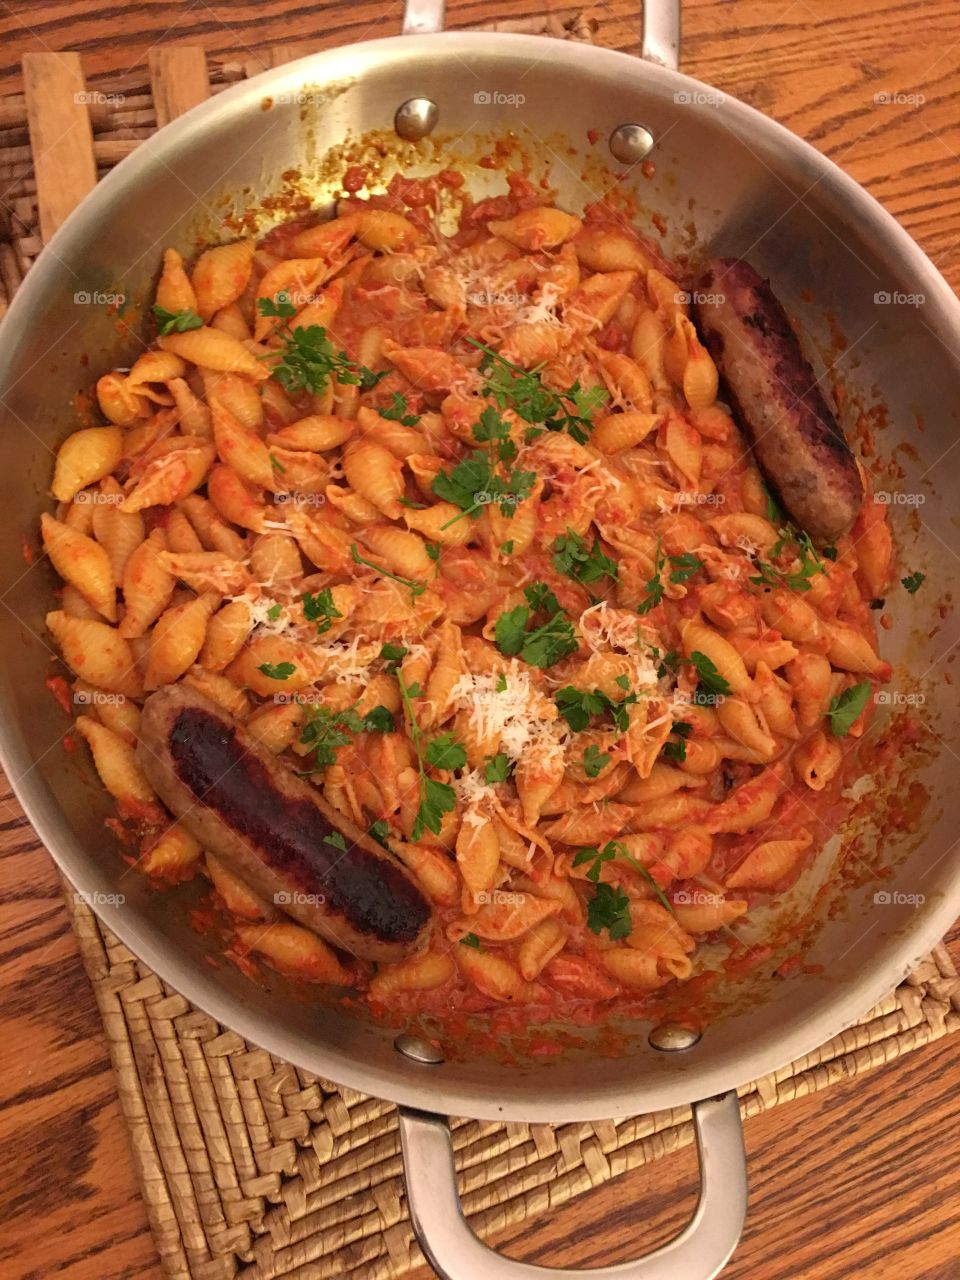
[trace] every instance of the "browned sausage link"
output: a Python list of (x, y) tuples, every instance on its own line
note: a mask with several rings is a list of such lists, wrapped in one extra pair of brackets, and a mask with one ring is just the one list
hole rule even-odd
[(343, 950), (370, 960), (395, 960), (421, 947), (430, 925), (430, 905), (407, 871), (371, 838), (260, 747), (229, 715), (194, 691), (179, 685), (164, 688), (147, 699), (142, 716), (139, 760), (163, 802), (204, 847), (225, 859), (252, 888)]
[(836, 418), (822, 395), (785, 312), (767, 282), (746, 261), (721, 258), (711, 263), (698, 283), (695, 306), (697, 325), (725, 383), (725, 396), (748, 439), (765, 478), (791, 518), (817, 542), (830, 542), (851, 530), (863, 500), (863, 489), (856, 463)]

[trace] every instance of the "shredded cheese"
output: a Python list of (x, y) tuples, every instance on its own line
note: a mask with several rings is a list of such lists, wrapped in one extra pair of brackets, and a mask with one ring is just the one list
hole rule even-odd
[(556, 706), (534, 687), (529, 673), (514, 660), (505, 676), (506, 688), (497, 689), (501, 677), (496, 673), (468, 673), (461, 676), (451, 693), (452, 705), (469, 712), (471, 726), (481, 740), (497, 738), (501, 751), (514, 761), (533, 755), (544, 765), (563, 757), (569, 734), (565, 726), (559, 722)]

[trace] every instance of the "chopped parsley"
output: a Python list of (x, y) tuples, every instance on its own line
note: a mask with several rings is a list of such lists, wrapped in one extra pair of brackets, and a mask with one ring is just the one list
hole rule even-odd
[(395, 721), (393, 713), (382, 704), (378, 704), (363, 716), (362, 723), (363, 731), (369, 732), (390, 733), (395, 732)]
[(434, 738), (427, 743), (425, 754), (428, 763), (438, 768), (449, 770), (463, 768), (467, 762), (466, 750), (461, 743), (457, 742), (450, 731)]
[(918, 571), (916, 571), (901, 579), (901, 583), (910, 594), (915, 594), (925, 580), (926, 575)]
[(675, 584), (681, 584), (685, 582), (703, 567), (703, 563), (694, 553), (686, 553), (676, 556), (670, 556), (669, 560), (674, 569), (670, 575), (670, 583)]
[(258, 670), (268, 678), (276, 680), (285, 680), (295, 673), (296, 669), (295, 664), (288, 662), (283, 662), (276, 664), (266, 662), (259, 665)]
[(203, 320), (197, 313), (189, 309), (173, 312), (155, 304), (152, 309), (158, 325), (158, 336), (163, 337), (175, 332), (186, 332), (203, 326)]
[(373, 822), (368, 829), (368, 834), (384, 848), (389, 849), (387, 839), (390, 833), (390, 826), (385, 820), (381, 819)]
[[(541, 582), (535, 582), (524, 589), (528, 605), (518, 606), (500, 615), (495, 626), (495, 640), (502, 653), (508, 656), (520, 655), (524, 661), (533, 666), (546, 668), (578, 649), (579, 645), (572, 623), (562, 611), (554, 594)], [(546, 620), (531, 630), (527, 629), (532, 616), (547, 613)]]
[(331, 845), (339, 849), (345, 853), (348, 848), (346, 840), (342, 833), (338, 831), (335, 831), (324, 837), (323, 842)]
[(486, 784), (494, 784), (507, 781), (512, 767), (512, 760), (505, 753), (497, 753), (486, 757), (485, 762), (484, 776)]
[(315, 594), (308, 592), (303, 593), (302, 598), (303, 609), (306, 620), (316, 622), (317, 634), (321, 635), (329, 630), (334, 619), (339, 619), (344, 616), (335, 607), (331, 588), (326, 588)]
[(830, 720), (833, 736), (845, 736), (863, 711), (871, 694), (871, 686), (869, 682), (862, 682), (847, 689), (832, 699), (826, 713)]
[(358, 732), (392, 732), (395, 727), (394, 716), (385, 706), (379, 705), (362, 716), (352, 707), (336, 712), (322, 706), (305, 706), (309, 718), (302, 730), (299, 742), (310, 749), (313, 756), (311, 772), (318, 772), (335, 763), (337, 748), (348, 745), (352, 740), (351, 735)]
[(393, 392), (390, 406), (380, 408), (377, 412), (382, 418), (398, 422), (405, 427), (415, 427), (420, 421), (420, 415), (408, 412), (409, 407), (406, 397), (397, 392)]
[(699, 569), (703, 568), (703, 563), (694, 553), (686, 553), (668, 556), (664, 554), (660, 535), (658, 535), (652, 576), (645, 584), (646, 595), (636, 610), (643, 616), (662, 603), (664, 594), (663, 575), (669, 561), (671, 568), (669, 579), (671, 584), (679, 585), (689, 580)]
[(618, 566), (616, 561), (609, 557), (601, 550), (599, 537), (595, 537), (592, 549), (579, 534), (568, 528), (567, 533), (554, 540), (552, 562), (557, 571), (584, 585), (595, 582), (605, 576), (617, 580)]
[[(605, 389), (598, 385), (585, 390), (577, 380), (564, 390), (556, 391), (544, 385), (541, 376), (544, 363), (526, 371), (484, 344), (468, 337), (470, 343), (481, 351), (480, 371), (484, 375), (486, 389), (501, 408), (510, 406), (521, 420), (549, 431), (566, 431), (579, 443), (586, 444), (592, 430), (594, 413), (605, 405), (609, 397)], [(527, 431), (527, 440), (540, 433)]]
[[(423, 695), (418, 683), (407, 687), (401, 675), (396, 673), (401, 696), (408, 718), (410, 737), (416, 754), (418, 771), (419, 804), (411, 834), (413, 841), (419, 840), (426, 829), (436, 835), (440, 834), (444, 815), (455, 810), (456, 794), (452, 786), (438, 781), (427, 774), (426, 763), (430, 750), (439, 741), (444, 738), (453, 739), (449, 733), (424, 746), (424, 736), (417, 720), (412, 699)], [(466, 753), (458, 744), (451, 744), (458, 746), (465, 763)], [(442, 749), (436, 748), (434, 755), (440, 752), (443, 759)]]
[(689, 661), (696, 670), (699, 676), (701, 685), (710, 693), (720, 695), (728, 695), (731, 691), (731, 687), (728, 681), (720, 674), (718, 669), (711, 659), (701, 652), (693, 651), (690, 656)]
[(686, 760), (686, 740), (689, 736), (693, 727), (689, 722), (677, 721), (671, 725), (671, 734), (676, 736), (678, 740), (674, 742), (665, 742), (662, 752), (664, 758), (676, 760), (682, 762)]
[(270, 620), (275, 620), (279, 619), (282, 613), (282, 605), (279, 603), (275, 603), (267, 610), (267, 618)]
[(611, 761), (610, 755), (602, 753), (596, 744), (590, 744), (583, 753), (583, 766), (584, 772), (588, 778), (596, 778)]
[(637, 701), (637, 694), (629, 695), (618, 701), (611, 700), (602, 690), (596, 689), (592, 691), (579, 689), (573, 686), (563, 686), (554, 695), (557, 708), (572, 730), (579, 732), (587, 728), (594, 716), (609, 715), (620, 732), (626, 732), (629, 727), (628, 706)]
[(402, 645), (397, 645), (390, 643), (385, 643), (382, 647), (379, 654), (379, 658), (387, 663), (387, 669), (388, 674), (392, 674), (396, 667), (409, 652), (408, 648)]
[(480, 949), (480, 941), (475, 933), (470, 932), (464, 935), (460, 940), (460, 945), (466, 946), (478, 950)]
[(279, 357), (272, 369), (272, 376), (287, 391), (294, 394), (304, 390), (316, 393), (323, 392), (332, 378), (341, 384), (359, 385), (365, 389), (375, 385), (384, 374), (377, 375), (354, 361), (342, 350), (337, 350), (330, 340), (326, 327), (315, 325), (291, 328), (288, 322), (297, 312), (285, 293), (279, 293), (275, 299), (263, 298), (258, 301), (259, 315), (276, 319), (273, 332), (282, 339), (283, 345), (279, 353), (269, 352), (267, 358)]
[(499, 693), (507, 691), (508, 684), (507, 679), (505, 674), (501, 672), (498, 676), (495, 685), (495, 691)]
[(461, 512), (442, 527), (446, 528), (467, 516), (477, 520), (483, 507), (495, 503), (505, 517), (512, 518), (516, 505), (531, 494), (536, 478), (535, 472), (512, 469), (508, 466), (516, 456), (516, 446), (510, 435), (510, 424), (489, 404), (483, 410), (473, 428), (473, 434), (479, 445), (488, 445), (487, 449), (475, 449), (449, 472), (440, 472), (433, 480), (432, 491), (439, 498), (461, 508)]
[(594, 893), (587, 905), (587, 925), (592, 932), (598, 935), (606, 928), (611, 941), (627, 937), (632, 931), (632, 921), (630, 913), (630, 900), (623, 890), (607, 883), (596, 883)]
[[(657, 882), (650, 873), (627, 849), (620, 841), (610, 840), (601, 850), (596, 847), (581, 848), (573, 859), (572, 867), (576, 867), (587, 862), (592, 863), (586, 872), (586, 877), (599, 889), (606, 887), (600, 883), (601, 870), (604, 864), (614, 860), (623, 860), (644, 877), (654, 890), (660, 901), (671, 914), (675, 914), (672, 905)], [(611, 936), (626, 936), (625, 933)]]
[[(797, 592), (805, 592), (811, 589), (810, 579), (818, 573), (827, 573), (823, 561), (813, 544), (808, 534), (790, 525), (779, 528), (779, 538), (769, 551), (770, 563), (756, 558), (755, 565), (758, 573), (747, 580), (754, 584), (764, 586), (784, 587)], [(799, 557), (799, 569), (788, 572), (778, 570), (772, 562), (777, 560), (788, 547), (793, 549), (795, 557)]]

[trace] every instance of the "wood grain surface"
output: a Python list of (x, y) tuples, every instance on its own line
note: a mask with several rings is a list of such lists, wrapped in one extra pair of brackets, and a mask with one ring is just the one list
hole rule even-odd
[[(58, 876), (9, 793), (0, 793), (0, 1205), (0, 1273), (8, 1280), (121, 1280), (161, 1274), (135, 1180), (99, 1018), (61, 902)], [(684, 69), (761, 109), (830, 154), (903, 222), (954, 286), (960, 285), (960, 58), (960, 9), (955, 0), (926, 0), (923, 5), (883, 0), (688, 0), (684, 7)], [(950, 1037), (874, 1073), (772, 1111), (746, 1127), (752, 1195), (748, 1228), (724, 1280), (955, 1280), (960, 1274), (960, 1072), (957, 1037)], [(0, 0), (0, 94), (22, 89), (21, 58), (28, 52), (80, 51), (87, 81), (143, 65), (174, 41), (203, 45), (211, 56), (266, 64), (265, 48), (287, 42), (314, 48), (392, 33), (400, 27), (400, 3), (309, 3), (304, 0), (209, 2), (205, 0)], [(592, 1266), (623, 1260), (671, 1235), (690, 1213), (697, 1193), (694, 1154), (690, 1149), (607, 1184), (555, 1212), (507, 1231), (502, 1240), (509, 1255), (548, 1264)], [(636, 4), (613, 0), (586, 8), (604, 45), (637, 51)], [(542, 13), (525, 0), (450, 1), (450, 25), (463, 26)], [(952, 954), (960, 959), (960, 932), (953, 933)]]

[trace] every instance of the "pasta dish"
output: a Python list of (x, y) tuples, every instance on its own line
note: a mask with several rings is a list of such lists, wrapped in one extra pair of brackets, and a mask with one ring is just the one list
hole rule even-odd
[[(724, 936), (756, 903), (785, 890), (828, 839), (877, 688), (891, 673), (878, 651), (875, 619), (893, 564), (888, 521), (831, 417), (776, 300), (745, 263), (714, 262), (696, 285), (602, 204), (578, 216), (544, 203), (545, 191), (511, 173), (507, 194), (473, 203), (455, 172), (394, 181), (383, 195), (344, 194), (334, 219), (294, 218), (265, 235), (206, 248), (190, 263), (166, 249), (142, 355), (96, 382), (100, 420), (68, 436), (58, 454), (42, 543), (64, 586), (47, 622), (71, 677), (54, 680), (117, 812), (110, 821), (137, 872), (169, 883), (202, 874), (210, 882), (210, 920), (232, 960), (347, 989), (381, 1012), (446, 1016), (520, 1004), (536, 1015), (598, 1012), (695, 976), (701, 942)], [(442, 234), (436, 213), (455, 201), (458, 229)]]

